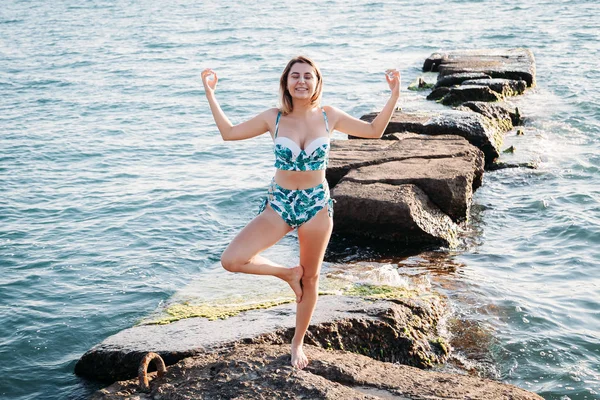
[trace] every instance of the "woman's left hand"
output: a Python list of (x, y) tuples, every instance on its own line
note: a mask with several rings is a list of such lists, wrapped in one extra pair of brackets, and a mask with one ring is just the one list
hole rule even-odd
[(399, 97), (400, 93), (400, 72), (395, 69), (388, 69), (386, 72), (386, 80), (388, 84), (393, 96)]

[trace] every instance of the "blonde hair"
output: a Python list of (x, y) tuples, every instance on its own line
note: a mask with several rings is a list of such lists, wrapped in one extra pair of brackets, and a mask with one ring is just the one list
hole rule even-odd
[(280, 109), (283, 115), (289, 114), (293, 109), (292, 97), (287, 88), (287, 81), (289, 73), (293, 65), (297, 63), (302, 63), (310, 65), (314, 69), (317, 80), (317, 82), (314, 93), (310, 100), (310, 105), (317, 106), (320, 104), (322, 92), (322, 76), (320, 70), (317, 66), (316, 63), (309, 58), (304, 56), (297, 56), (289, 61), (284, 70), (280, 78), (280, 86), (279, 95)]

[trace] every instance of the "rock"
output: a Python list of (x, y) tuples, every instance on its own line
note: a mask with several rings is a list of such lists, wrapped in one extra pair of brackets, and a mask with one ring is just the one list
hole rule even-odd
[(423, 71), (426, 72), (438, 72), (438, 68), (441, 63), (444, 59), (447, 59), (447, 55), (439, 53), (434, 53), (426, 59), (423, 66)]
[(427, 83), (423, 77), (419, 77), (408, 86), (408, 90), (418, 91), (423, 90), (430, 89), (435, 85), (433, 84)]
[(397, 141), (379, 140), (336, 140), (331, 142), (328, 166), (326, 172), (326, 177), (330, 188), (332, 188), (348, 173), (351, 168), (376, 164), (380, 162), (409, 158), (411, 153), (403, 156), (398, 150)]
[(514, 386), (476, 377), (435, 372), (426, 372), (412, 367), (378, 361), (367, 357), (339, 350), (327, 350), (307, 345), (305, 351), (311, 363), (305, 370), (296, 370), (289, 365), (289, 347), (273, 345), (241, 345), (220, 354), (207, 354), (183, 360), (169, 369), (166, 375), (151, 382), (151, 393), (145, 394), (140, 391), (135, 381), (119, 382), (94, 394), (92, 400), (145, 399), (265, 399), (290, 399), (294, 398), (325, 399), (462, 399), (485, 400), (542, 400), (540, 396)]
[(434, 88), (449, 87), (461, 84), (465, 81), (471, 80), (484, 79), (489, 79), (492, 77), (484, 73), (476, 73), (467, 72), (463, 73), (459, 73), (443, 76), (438, 75), (437, 81)]
[(444, 96), (450, 92), (450, 88), (448, 87), (439, 87), (434, 89), (433, 89), (431, 93), (425, 98), (428, 100), (439, 100), (443, 98)]
[(455, 106), (467, 101), (475, 101), (494, 102), (502, 100), (502, 96), (493, 90), (486, 86), (470, 85), (463, 85), (459, 86), (451, 87), (449, 91), (440, 101), (443, 105)]
[(334, 223), (335, 231), (359, 237), (398, 243), (405, 246), (418, 247), (432, 245), (455, 247), (457, 243), (457, 234), (458, 228), (451, 219), (438, 208), (420, 188), (413, 184), (399, 185), (392, 185), (383, 183), (363, 184), (343, 179), (332, 191), (332, 196), (336, 202), (334, 217)]
[(236, 346), (232, 351), (217, 356), (209, 354), (183, 360), (169, 369), (165, 376), (151, 381), (151, 393), (145, 394), (137, 387), (136, 381), (119, 382), (94, 394), (91, 400), (144, 399), (178, 400), (217, 399), (293, 399), (297, 398), (320, 399), (376, 399), (376, 397), (366, 395), (354, 389), (306, 371), (295, 370), (290, 366), (289, 353), (289, 346), (263, 345)]
[(489, 171), (494, 171), (504, 169), (516, 168), (537, 169), (539, 165), (535, 162), (521, 163), (511, 163), (501, 162), (497, 162), (493, 164), (489, 167)]
[(530, 50), (522, 48), (514, 49), (487, 49), (477, 50), (455, 51), (444, 53), (436, 53), (425, 60), (423, 67), (423, 71), (438, 70), (440, 74), (440, 79), (446, 76), (462, 73), (482, 73), (488, 75), (493, 78), (503, 78), (515, 80), (524, 80), (529, 88), (535, 86), (535, 76), (536, 72), (535, 61), (533, 54)]
[(335, 232), (399, 243), (406, 246), (420, 246), (434, 244), (455, 246), (457, 226), (453, 223), (467, 220), (473, 193), (481, 184), (484, 164), (484, 154), (461, 137), (450, 135), (430, 136), (411, 133), (396, 134), (396, 141), (368, 140), (332, 141), (327, 178), (335, 200), (334, 227)]
[(426, 193), (430, 200), (443, 212), (449, 216), (455, 221), (463, 221), (467, 219), (473, 194), (473, 184), (476, 174), (481, 174), (483, 167), (483, 158), (480, 152), (475, 151), (461, 157), (449, 158), (413, 158), (405, 160), (387, 162), (351, 170), (344, 178), (344, 181), (351, 181), (366, 185), (372, 184), (377, 182), (394, 185), (413, 184), (417, 186)]
[[(463, 137), (476, 147), (482, 150), (485, 155), (486, 166), (490, 164), (500, 155), (500, 149), (505, 131), (503, 126), (494, 121), (472, 112), (452, 110), (438, 113), (408, 113), (395, 111), (384, 133), (384, 139), (398, 139), (392, 134), (400, 132), (412, 132), (427, 135), (455, 135)], [(360, 118), (365, 121), (372, 121), (379, 113), (369, 113)], [(350, 140), (355, 138), (349, 136)]]
[(445, 135), (457, 135), (463, 137), (469, 141), (469, 143), (482, 150), (485, 156), (485, 164), (487, 165), (493, 162), (499, 155), (501, 145), (503, 141), (504, 131), (502, 126), (498, 125), (495, 121), (486, 118), (478, 114), (474, 113), (452, 110), (434, 116), (424, 124), (424, 129), (427, 134), (434, 135), (440, 134)]
[[(397, 132), (412, 132), (422, 134), (427, 134), (424, 128), (424, 124), (428, 122), (434, 114), (425, 112), (415, 113), (408, 113), (400, 111), (394, 111), (389, 123), (383, 135), (383, 139), (387, 139), (387, 136)], [(371, 112), (373, 113), (366, 114), (360, 117), (361, 120), (368, 122), (373, 121), (379, 113), (377, 112)], [(359, 139), (350, 135), (349, 135), (348, 139)]]
[[(433, 136), (408, 133), (389, 134), (397, 140), (350, 140), (346, 141), (340, 140), (332, 141), (328, 168), (326, 174), (329, 185), (332, 188), (352, 169), (394, 161), (414, 159), (445, 159), (450, 160), (457, 158), (466, 157), (470, 159), (475, 156), (482, 157), (482, 153), (475, 148), (464, 138), (453, 135), (441, 135)], [(473, 183), (473, 191), (477, 189), (481, 184), (483, 173), (482, 168), (476, 168)]]
[(497, 78), (495, 79), (473, 79), (462, 82), (462, 85), (486, 86), (488, 87), (502, 96), (508, 97), (523, 94), (527, 86), (525, 81), (521, 80), (501, 79)]
[(507, 132), (513, 129), (513, 125), (518, 125), (520, 118), (517, 107), (511, 107), (507, 104), (501, 102), (497, 103), (477, 102), (466, 102), (461, 104), (456, 110), (467, 111), (474, 111), (496, 122), (502, 131)]
[[(204, 318), (190, 318), (164, 325), (140, 325), (122, 331), (110, 337), (84, 354), (75, 366), (75, 373), (86, 378), (109, 382), (135, 377), (141, 359), (148, 352), (158, 353), (169, 366), (184, 358), (217, 351), (221, 348), (241, 343), (252, 344), (289, 343), (294, 333), (296, 304), (286, 304), (268, 309), (248, 311), (223, 320), (211, 321)], [(350, 350), (386, 361), (397, 362), (425, 368), (446, 360), (448, 348), (441, 347), (436, 325), (445, 311), (443, 302), (433, 295), (426, 300), (417, 298), (372, 299), (368, 301), (360, 297), (338, 296), (321, 296), (304, 343), (330, 348)]]

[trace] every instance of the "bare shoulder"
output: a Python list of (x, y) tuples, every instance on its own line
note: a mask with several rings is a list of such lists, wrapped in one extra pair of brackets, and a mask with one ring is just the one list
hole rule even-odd
[(271, 120), (273, 121), (273, 125), (274, 124), (277, 116), (280, 111), (278, 108), (274, 107), (266, 110), (262, 113), (261, 114), (263, 117), (264, 118), (270, 121)]
[(322, 107), (325, 112), (326, 113), (329, 124), (331, 130), (335, 129), (340, 119), (345, 113), (341, 110), (333, 106), (324, 106)]
[(269, 128), (269, 130), (272, 134), (274, 133), (277, 116), (280, 110), (278, 108), (274, 107), (264, 111), (260, 114), (259, 114), (265, 122)]
[(265, 119), (266, 120), (275, 119), (279, 111), (279, 109), (277, 108), (270, 108), (258, 114), (258, 116)]
[(329, 106), (323, 106), (323, 110), (326, 112), (327, 116), (331, 119), (331, 118), (338, 119), (348, 115), (347, 113), (340, 109), (336, 107), (328, 105)]
[(272, 115), (276, 116), (279, 112), (280, 110), (278, 108), (274, 107), (272, 108), (270, 108), (264, 111), (263, 114), (268, 115), (266, 116)]
[(340, 110), (333, 106), (328, 105), (322, 107), (323, 110), (326, 114), (329, 121), (332, 122), (336, 120), (339, 114)]
[(340, 110), (333, 106), (327, 105), (325, 106), (322, 107), (322, 108), (328, 116), (328, 117), (336, 115)]

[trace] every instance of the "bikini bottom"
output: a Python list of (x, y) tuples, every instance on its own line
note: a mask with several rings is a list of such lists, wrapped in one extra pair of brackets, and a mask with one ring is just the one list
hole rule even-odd
[(307, 222), (311, 219), (321, 210), (327, 206), (329, 217), (333, 217), (333, 201), (330, 196), (328, 184), (326, 180), (317, 186), (306, 189), (287, 189), (277, 185), (273, 179), (269, 187), (267, 197), (263, 199), (259, 209), (258, 214), (263, 213), (268, 203), (273, 208), (290, 227), (296, 228)]

